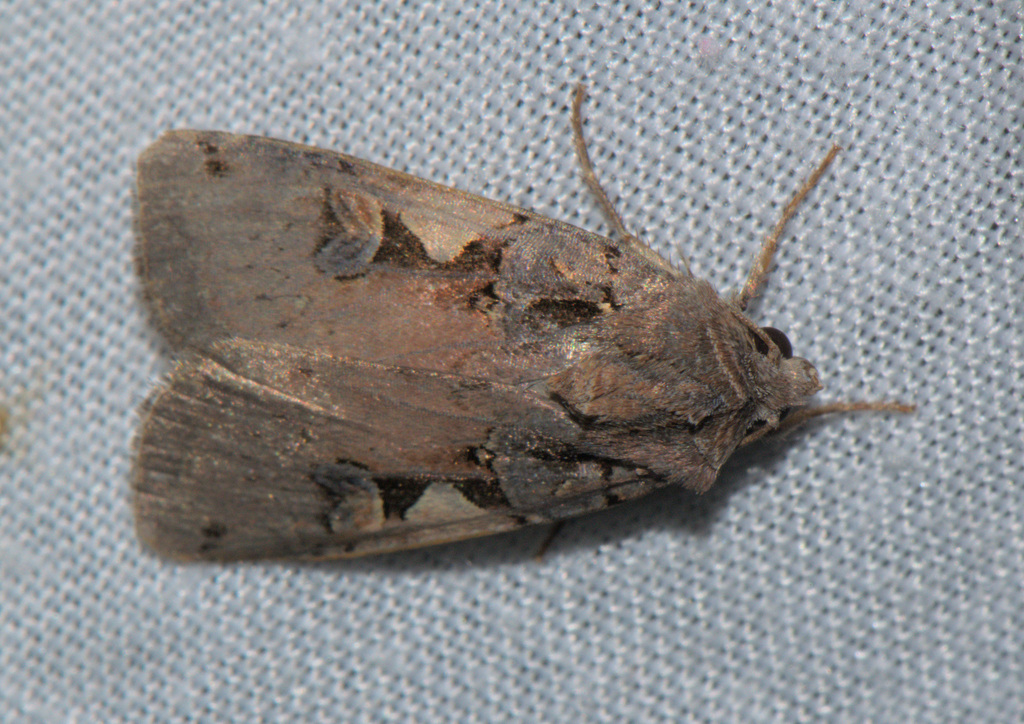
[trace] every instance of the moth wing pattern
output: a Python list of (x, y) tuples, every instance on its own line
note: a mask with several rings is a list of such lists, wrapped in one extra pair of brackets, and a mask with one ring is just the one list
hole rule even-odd
[(342, 154), (266, 138), (213, 132), (173, 131), (165, 134), (140, 157), (138, 190), (141, 276), (161, 327), (170, 340), (198, 349), (229, 336), (319, 349), (335, 356), (441, 370), (490, 379), (527, 378), (552, 368), (540, 349), (554, 349), (556, 368), (562, 355), (550, 334), (634, 298), (653, 274), (671, 276), (671, 270), (622, 251), (614, 241), (518, 208), (445, 187)]
[(613, 241), (512, 207), (443, 187), (343, 155), (259, 137), (180, 131), (167, 133), (140, 158), (138, 187), (139, 267), (158, 324), (176, 346), (191, 351), (145, 408), (134, 484), (140, 536), (161, 553), (187, 558), (332, 557), (398, 549), (507, 530), (530, 522), (557, 519), (641, 494), (651, 485), (631, 468), (574, 450), (575, 427), (561, 408), (543, 396), (523, 396), (523, 385), (566, 368), (582, 344), (573, 327), (612, 308), (635, 292), (635, 279), (609, 280), (608, 264), (618, 264), (635, 277), (650, 277), (649, 263), (638, 258), (633, 269)]
[(435, 184), (341, 154), (267, 138), (201, 131), (168, 131), (140, 157), (138, 177), (138, 269), (156, 321), (184, 358), (145, 408), (133, 484), (137, 524), (142, 538), (162, 554), (185, 559), (326, 558), (402, 549), (491, 533), (599, 509), (674, 482), (703, 491), (750, 428), (777, 424), (781, 412), (818, 388), (817, 377), (804, 359), (781, 360), (706, 283), (674, 270), (654, 253), (516, 208)]
[[(604, 488), (618, 484), (624, 497), (643, 492), (628, 473), (594, 463), (562, 462), (561, 476), (592, 477), (592, 494), (555, 504), (563, 478), (553, 479), (550, 464), (531, 471), (519, 462), (523, 442), (496, 436), (510, 406), (531, 416), (534, 431), (559, 424), (554, 409), (541, 405), (526, 411), (515, 387), (483, 383), (468, 388), (461, 379), (428, 372), (330, 358), (312, 351), (235, 341), (220, 345), (212, 356), (188, 355), (146, 410), (135, 495), (140, 536), (156, 549), (176, 557), (217, 559), (288, 558), (328, 558), (386, 551), (494, 533), (603, 506), (609, 493)], [(502, 484), (515, 468), (516, 479), (530, 479), (532, 486)]]

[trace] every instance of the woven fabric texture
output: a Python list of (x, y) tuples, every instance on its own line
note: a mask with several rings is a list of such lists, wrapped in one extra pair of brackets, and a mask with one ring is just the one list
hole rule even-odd
[[(8, 413), (0, 460), (0, 719), (13, 722), (178, 721), (1019, 721), (1024, 720), (1024, 313), (1023, 18), (1018, 2), (593, 3), (498, 2), (60, 2), (0, 1), (3, 92), (0, 402)], [(207, 128), (268, 135), (331, 148), (606, 233), (608, 226), (578, 177), (569, 124), (570, 89), (588, 81), (587, 129), (595, 164), (630, 229), (723, 291), (736, 288), (784, 202), (834, 142), (845, 149), (784, 236), (771, 283), (750, 311), (759, 322), (783, 329), (823, 376), (821, 400), (896, 399), (920, 405), (915, 415), (851, 414), (742, 450), (704, 497), (672, 490), (568, 524), (542, 563), (532, 561), (541, 530), (338, 564), (176, 565), (153, 557), (134, 538), (129, 488), (137, 410), (174, 358), (147, 318), (133, 267), (132, 197), (136, 156), (166, 128)]]

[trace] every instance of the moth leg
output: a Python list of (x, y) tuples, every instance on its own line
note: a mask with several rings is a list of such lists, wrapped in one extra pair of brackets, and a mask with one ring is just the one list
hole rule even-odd
[(563, 529), (566, 521), (558, 521), (551, 524), (545, 537), (538, 547), (534, 555), (534, 560), (538, 562), (542, 561), (554, 541)]
[(780, 218), (765, 240), (744, 285), (734, 299), (740, 310), (745, 310), (749, 302), (766, 280), (782, 233), (787, 223), (794, 216), (799, 205), (820, 180), (841, 149), (839, 145), (833, 145), (822, 161), (784, 208)]
[(764, 427), (746, 436), (740, 445), (746, 445), (770, 434), (783, 434), (804, 424), (810, 420), (820, 416), (843, 413), (866, 411), (889, 412), (908, 414), (916, 411), (916, 405), (911, 405), (895, 402), (880, 402), (858, 402), (836, 403), (797, 410), (786, 416), (777, 427), (773, 428)]

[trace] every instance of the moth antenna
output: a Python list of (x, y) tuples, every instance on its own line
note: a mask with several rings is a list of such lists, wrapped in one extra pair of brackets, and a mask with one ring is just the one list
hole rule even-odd
[[(576, 85), (573, 98), (571, 119), (574, 138), (574, 144), (584, 181), (599, 202), (605, 215), (610, 222), (617, 237), (630, 246), (645, 259), (671, 273), (679, 273), (672, 265), (635, 236), (628, 232), (620, 216), (601, 185), (593, 168), (589, 155), (583, 133), (582, 105), (586, 95), (586, 85), (581, 82)], [(691, 274), (688, 262), (685, 257), (681, 257), (686, 275)]]
[(763, 243), (759, 253), (740, 292), (734, 298), (740, 310), (745, 310), (749, 302), (757, 293), (766, 280), (782, 233), (786, 225), (796, 213), (797, 208), (822, 177), (831, 163), (842, 149), (837, 145), (833, 145), (822, 161), (784, 208), (780, 218)]
[(581, 82), (576, 85), (573, 97), (571, 119), (574, 138), (574, 144), (584, 181), (599, 202), (605, 215), (619, 238), (625, 240), (632, 240), (636, 238), (628, 232), (621, 218), (599, 181), (594, 170), (583, 133), (582, 106), (586, 96), (586, 85)]
[(915, 412), (918, 406), (895, 402), (878, 402), (840, 402), (797, 410), (787, 415), (776, 428), (762, 428), (749, 435), (742, 441), (741, 446), (755, 441), (767, 435), (783, 434), (804, 424), (816, 417), (834, 414), (865, 411), (888, 412), (907, 414)]
[(876, 402), (842, 402), (801, 409), (793, 412), (785, 418), (774, 432), (785, 432), (800, 426), (814, 418), (832, 414), (867, 411), (886, 412), (909, 414), (916, 411), (917, 406), (896, 402), (874, 401)]

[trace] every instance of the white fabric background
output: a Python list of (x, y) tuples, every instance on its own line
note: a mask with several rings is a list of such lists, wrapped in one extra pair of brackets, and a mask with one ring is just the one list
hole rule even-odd
[[(748, 11), (746, 3), (593, 3), (584, 10), (543, 2), (215, 2), (77, 2), (0, 1), (3, 238), (0, 397), (12, 415), (0, 457), (0, 716), (5, 721), (269, 720), (274, 721), (669, 721), (1019, 721), (1024, 718), (1024, 322), (1022, 14), (1017, 2), (779, 2)], [(531, 561), (541, 530), (348, 563), (179, 566), (154, 558), (135, 540), (128, 493), (136, 410), (172, 359), (145, 317), (132, 267), (131, 205), (135, 157), (164, 129), (182, 126), (259, 133), (333, 148), (604, 232), (608, 228), (577, 176), (566, 108), (574, 81), (589, 80), (588, 129), (595, 161), (629, 225), (675, 261), (687, 254), (696, 272), (724, 290), (736, 287), (780, 207), (833, 141), (847, 149), (786, 234), (771, 284), (753, 310), (755, 318), (789, 332), (798, 353), (816, 362), (826, 387), (820, 399), (901, 399), (921, 405), (914, 416), (859, 415), (824, 421), (736, 456), (713, 491), (701, 498), (676, 490), (569, 524), (544, 562)]]

